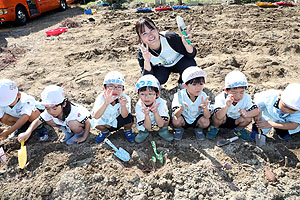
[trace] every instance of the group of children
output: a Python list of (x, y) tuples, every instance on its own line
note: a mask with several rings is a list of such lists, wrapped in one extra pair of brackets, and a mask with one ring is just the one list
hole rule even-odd
[[(115, 70), (106, 74), (103, 84), (103, 91), (96, 99), (91, 114), (85, 107), (71, 102), (64, 96), (64, 92), (61, 87), (54, 85), (47, 86), (41, 94), (41, 102), (38, 102), (31, 96), (19, 91), (15, 82), (6, 79), (0, 80), (0, 121), (7, 127), (0, 127), (0, 139), (17, 136), (19, 142), (28, 139), (34, 130), (39, 134), (40, 141), (48, 140), (48, 134), (44, 124), (59, 128), (65, 133), (61, 141), (69, 145), (85, 141), (92, 127), (100, 131), (95, 140), (96, 143), (101, 143), (111, 132), (122, 128), (128, 142), (134, 142), (141, 143), (145, 141), (151, 131), (157, 131), (160, 137), (167, 141), (178, 140), (182, 138), (185, 129), (189, 127), (193, 128), (197, 139), (202, 140), (206, 138), (214, 140), (220, 128), (233, 129), (234, 133), (246, 141), (254, 140), (260, 129), (266, 135), (273, 126), (280, 139), (287, 140), (291, 139), (291, 135), (300, 131), (300, 84), (293, 83), (288, 85), (284, 91), (270, 90), (255, 94), (254, 103), (246, 91), (248, 85), (246, 76), (241, 71), (232, 71), (226, 75), (224, 91), (216, 96), (214, 106), (210, 105), (209, 96), (203, 91), (207, 73), (195, 65), (184, 70), (182, 77), (184, 88), (175, 93), (172, 103), (172, 118), (170, 119), (167, 102), (160, 97), (160, 83), (152, 74), (144, 75), (137, 82), (135, 88), (139, 98), (135, 107), (137, 135), (132, 131), (132, 126), (135, 120), (131, 112), (131, 98), (124, 93), (125, 81), (124, 76)], [(253, 122), (251, 135), (244, 129)], [(174, 134), (170, 133), (168, 129), (171, 120), (174, 128)], [(202, 130), (207, 128), (206, 136)]]

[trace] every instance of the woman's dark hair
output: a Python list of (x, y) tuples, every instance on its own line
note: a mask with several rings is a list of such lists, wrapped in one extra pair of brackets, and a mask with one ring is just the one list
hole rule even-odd
[[(66, 98), (63, 102), (57, 105), (58, 106), (62, 106), (63, 114), (62, 119), (64, 122), (66, 118), (67, 118), (71, 111), (71, 105), (75, 105), (73, 104)], [(66, 104), (66, 105), (64, 108), (63, 105), (65, 102)]]
[(192, 79), (188, 81), (185, 83), (186, 85), (191, 84), (196, 84), (200, 83), (201, 85), (205, 84), (205, 78), (203, 77), (199, 77)]
[(140, 33), (142, 33), (145, 31), (145, 27), (146, 25), (149, 29), (154, 30), (152, 29), (157, 29), (157, 28), (152, 20), (147, 17), (141, 17), (136, 23), (135, 28), (136, 32), (139, 37), (140, 40)]
[(158, 97), (159, 91), (159, 89), (155, 87), (151, 86), (144, 86), (138, 89), (138, 94), (141, 92), (148, 91), (146, 90), (154, 91), (156, 93), (156, 97)]

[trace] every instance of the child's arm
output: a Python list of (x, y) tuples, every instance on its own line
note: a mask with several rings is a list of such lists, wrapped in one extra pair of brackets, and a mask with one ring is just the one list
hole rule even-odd
[(233, 102), (234, 100), (233, 95), (231, 94), (229, 94), (226, 99), (225, 104), (225, 106), (223, 107), (215, 113), (215, 117), (220, 120), (224, 118), (225, 117), (227, 113), (229, 108)]
[(262, 120), (264, 121), (261, 121), (257, 122), (257, 126), (260, 128), (272, 128), (272, 127), (284, 130), (292, 130), (296, 129), (299, 125), (299, 123), (293, 122), (289, 122), (281, 123), (270, 121)]
[(95, 110), (92, 115), (93, 118), (98, 119), (103, 115), (108, 105), (110, 104), (115, 100), (113, 96), (112, 97), (112, 93), (113, 91), (110, 92), (106, 90), (103, 94), (103, 98), (104, 100), (103, 102), (98, 109)]
[(155, 120), (157, 124), (160, 128), (168, 125), (169, 121), (165, 121), (160, 115), (159, 110), (158, 112), (158, 108), (160, 104), (161, 103), (159, 103), (155, 105), (155, 101), (152, 107), (151, 106), (151, 111), (153, 112)]
[(246, 110), (240, 109), (239, 111), (242, 117), (247, 118), (251, 118), (255, 117), (259, 115), (259, 111), (258, 107), (255, 108), (250, 110)]
[(174, 117), (179, 118), (181, 115), (184, 109), (184, 108), (182, 105), (174, 111)]
[(26, 140), (25, 141), (29, 138), (32, 133), (39, 125), (43, 123), (39, 118), (36, 118), (30, 125), (26, 131), (27, 132), (24, 132), (18, 135), (18, 141), (21, 142), (22, 140)]
[(144, 126), (146, 130), (151, 130), (152, 126), (152, 123), (150, 118), (149, 111), (148, 112), (148, 113), (143, 112), (145, 113)]
[(128, 102), (126, 98), (127, 97), (122, 96), (119, 98), (119, 102), (121, 106), (121, 115), (124, 119), (125, 118), (128, 116), (129, 112), (126, 106)]
[(211, 114), (208, 108), (209, 103), (208, 99), (210, 98), (208, 97), (206, 97), (205, 101), (202, 95), (201, 97), (201, 105), (200, 105), (203, 110), (203, 116), (208, 119), (209, 117), (210, 119)]
[(3, 131), (0, 135), (0, 137), (4, 139), (8, 137), (7, 136), (14, 132), (15, 131), (20, 128), (28, 121), (30, 116), (26, 114), (23, 114), (16, 122), (13, 126), (10, 127)]

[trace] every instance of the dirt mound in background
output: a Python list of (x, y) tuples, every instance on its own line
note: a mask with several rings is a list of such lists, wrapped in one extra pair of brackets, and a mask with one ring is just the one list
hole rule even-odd
[[(16, 81), (20, 89), (39, 99), (42, 89), (49, 84), (56, 84), (64, 88), (66, 96), (72, 101), (80, 103), (91, 110), (96, 96), (101, 92), (102, 82), (106, 73), (112, 70), (117, 70), (124, 74), (126, 81), (126, 92), (132, 99), (132, 111), (137, 101), (137, 96), (134, 89), (135, 84), (141, 74), (136, 57), (138, 43), (134, 28), (135, 23), (138, 18), (145, 15), (152, 18), (161, 31), (167, 30), (178, 32), (175, 17), (180, 14), (186, 22), (194, 28), (193, 43), (197, 49), (197, 64), (208, 73), (205, 92), (213, 99), (223, 88), (225, 74), (233, 70), (241, 70), (246, 74), (249, 82), (248, 92), (252, 97), (254, 93), (270, 88), (283, 89), (289, 82), (299, 82), (300, 44), (299, 34), (300, 26), (299, 22), (300, 12), (298, 7), (263, 9), (252, 5), (226, 6), (199, 6), (185, 11), (180, 10), (163, 12), (137, 13), (133, 10), (114, 11), (100, 10), (94, 15), (81, 15), (76, 7), (61, 13), (52, 13), (31, 22), (27, 26), (2, 30), (8, 48), (16, 47), (22, 50), (17, 59), (1, 70), (0, 78), (8, 78)], [(78, 145), (68, 146), (59, 142), (62, 132), (47, 126), (50, 135), (49, 141), (41, 144), (35, 135), (26, 143), (28, 155), (28, 164), (24, 170), (18, 169), (17, 150), (21, 146), (15, 141), (1, 142), (8, 156), (8, 164), (0, 166), (0, 199), (161, 199), (297, 199), (300, 194), (299, 135), (294, 135), (292, 141), (282, 142), (275, 136), (267, 139), (267, 145), (260, 149), (252, 142), (237, 141), (227, 146), (220, 148), (215, 145), (218, 139), (233, 137), (233, 132), (223, 129), (215, 141), (196, 141), (192, 128), (186, 130), (182, 140), (169, 143), (162, 141), (154, 132), (144, 144), (128, 144), (121, 130), (109, 137), (114, 144), (127, 150), (131, 156), (131, 161), (123, 163), (113, 156), (113, 150), (105, 144), (95, 144), (96, 131), (92, 130), (86, 142)], [(64, 33), (55, 37), (47, 37), (45, 31), (56, 28), (63, 22), (63, 17), (72, 16), (71, 22), (79, 22), (81, 26), (69, 29)], [(177, 88), (178, 75), (171, 75), (167, 84), (163, 86), (162, 97), (170, 103)], [(164, 153), (164, 164), (157, 163), (154, 169), (150, 160), (154, 155), (150, 141), (155, 140), (159, 152)], [(266, 165), (275, 174), (277, 182), (268, 182), (264, 175)], [(285, 158), (289, 161), (286, 167)], [(0, 56), (6, 55), (2, 51)]]

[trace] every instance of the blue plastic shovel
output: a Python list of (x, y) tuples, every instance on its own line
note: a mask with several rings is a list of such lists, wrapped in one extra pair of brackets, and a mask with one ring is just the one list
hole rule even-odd
[(104, 138), (106, 139), (104, 140), (106, 144), (107, 144), (111, 147), (116, 151), (116, 152), (113, 154), (121, 160), (125, 162), (129, 161), (130, 159), (130, 154), (122, 148), (120, 146), (118, 150), (117, 147), (111, 143), (111, 142), (108, 138)]

